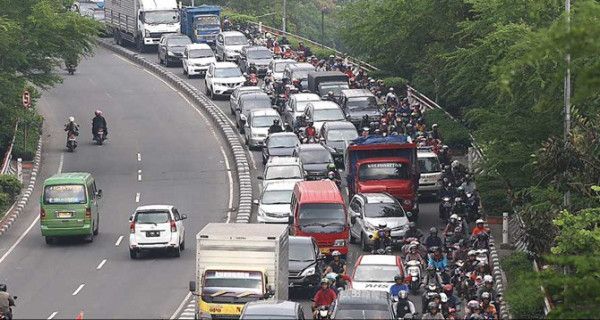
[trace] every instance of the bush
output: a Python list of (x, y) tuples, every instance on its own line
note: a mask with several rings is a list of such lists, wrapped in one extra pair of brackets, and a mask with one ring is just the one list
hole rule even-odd
[(10, 206), (12, 202), (8, 194), (0, 192), (0, 216), (1, 218), (4, 214), (6, 209)]
[(32, 115), (29, 119), (23, 120), (20, 123), (16, 134), (15, 143), (13, 147), (12, 154), (13, 158), (22, 158), (23, 161), (32, 161), (36, 153), (41, 132), (42, 122), (42, 117), (38, 115)]
[(532, 268), (532, 264), (525, 253), (521, 252), (515, 252), (501, 260), (501, 265), (507, 277), (508, 283), (505, 298), (510, 308), (511, 315), (516, 319), (540, 319), (544, 317), (543, 308), (543, 295), (540, 289), (540, 284), (536, 274)]
[(397, 92), (405, 92), (406, 88), (404, 87), (408, 84), (408, 80), (405, 79), (400, 77), (387, 77), (382, 79), (384, 82), (385, 87), (390, 88), (388, 87), (393, 87), (396, 93)]
[(471, 145), (469, 133), (466, 127), (448, 117), (442, 110), (435, 109), (433, 110), (427, 110), (425, 117), (429, 127), (436, 122), (438, 124), (443, 141), (443, 143), (449, 146), (450, 148), (464, 151)]
[(11, 175), (0, 175), (0, 193), (4, 193), (4, 194), (8, 195), (9, 199), (14, 200), (16, 197), (20, 192), (22, 185), (18, 180), (17, 178)]
[(481, 203), (487, 215), (501, 216), (503, 212), (512, 212), (512, 207), (506, 192), (506, 187), (502, 181), (497, 177), (490, 175), (476, 175), (476, 182), (481, 199)]

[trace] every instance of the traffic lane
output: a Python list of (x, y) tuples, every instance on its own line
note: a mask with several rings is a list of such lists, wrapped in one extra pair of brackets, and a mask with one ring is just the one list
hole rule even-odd
[[(76, 241), (47, 248), (37, 233), (28, 234), (28, 240), (35, 238), (33, 243), (27, 242), (29, 252), (34, 252), (21, 261), (18, 275), (22, 275), (23, 292), (33, 293), (31, 298), (21, 295), (20, 304), (25, 313), (18, 316), (39, 318), (46, 317), (55, 310), (67, 318), (83, 309), (89, 315), (100, 317), (167, 317), (188, 291), (185, 285), (193, 272), (194, 253), (185, 254), (179, 259), (165, 259), (161, 257), (134, 265), (129, 261), (127, 252), (128, 218), (135, 206), (135, 185), (145, 186), (144, 181), (137, 181), (137, 151), (141, 149), (142, 159), (148, 163), (147, 174), (155, 170), (152, 158), (161, 163), (165, 160), (163, 154), (193, 157), (190, 163), (179, 163), (178, 171), (190, 169), (188, 183), (167, 183), (181, 178), (181, 174), (171, 175), (172, 168), (163, 168), (160, 172), (163, 178), (156, 181), (149, 179), (147, 195), (142, 190), (142, 199), (173, 202), (191, 217), (186, 222), (191, 237), (207, 220), (220, 221), (226, 208), (228, 189), (222, 164), (204, 160), (205, 155), (219, 149), (219, 145), (207, 128), (190, 132), (190, 124), (200, 129), (201, 118), (174, 92), (157, 92), (156, 85), (164, 85), (160, 81), (118, 59), (110, 53), (100, 50), (91, 64), (83, 62), (74, 78), (67, 78), (64, 85), (45, 95), (44, 99), (57, 98), (49, 112), (57, 114), (74, 114), (77, 119), (89, 118), (90, 110), (81, 110), (83, 105), (92, 110), (103, 101), (108, 105), (103, 108), (108, 118), (111, 139), (103, 146), (90, 146), (88, 129), (83, 119), (79, 147), (74, 154), (65, 155), (63, 171), (86, 170), (95, 174), (98, 186), (104, 190), (100, 235), (93, 244), (82, 244)], [(148, 124), (137, 120), (139, 114), (157, 111), (145, 109), (164, 94), (172, 95), (168, 98), (170, 112), (180, 113), (177, 123), (167, 119), (164, 128), (156, 125), (152, 128), (166, 137), (178, 136), (166, 141), (154, 136), (146, 142), (147, 134), (139, 135), (148, 129)], [(166, 296), (155, 297), (146, 289), (149, 278)], [(61, 153), (64, 145), (64, 133), (56, 138), (55, 148)], [(140, 297), (145, 307), (142, 312), (137, 308), (132, 308), (131, 302), (140, 302), (130, 297)], [(207, 210), (196, 217), (191, 213), (198, 206)], [(119, 247), (114, 246), (118, 233), (125, 236)], [(102, 283), (106, 288), (96, 286), (97, 275), (104, 276)], [(195, 172), (205, 172), (207, 176), (199, 182)], [(93, 80), (86, 81), (85, 73), (88, 67)], [(95, 271), (103, 259), (108, 259), (100, 271)], [(88, 87), (94, 82), (100, 83), (92, 91)], [(73, 296), (79, 286), (84, 283), (85, 287)], [(187, 144), (191, 147), (191, 151), (182, 152)], [(28, 270), (22, 265), (33, 266), (35, 270)], [(200, 143), (204, 147), (200, 153), (197, 147)], [(69, 109), (64, 113), (60, 108)], [(106, 203), (112, 204), (108, 210)], [(112, 97), (114, 101), (107, 103)]]

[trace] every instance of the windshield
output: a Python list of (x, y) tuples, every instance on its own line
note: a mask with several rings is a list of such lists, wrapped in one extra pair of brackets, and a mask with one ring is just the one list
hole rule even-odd
[(202, 58), (213, 57), (214, 55), (212, 50), (210, 49), (196, 49), (188, 51), (188, 57), (191, 58)]
[(290, 190), (267, 190), (263, 193), (262, 198), (262, 204), (272, 205), (277, 204), (289, 204), (291, 203), (292, 189), (288, 189)]
[(405, 217), (404, 211), (401, 206), (396, 203), (367, 203), (364, 210), (365, 216), (370, 218), (393, 217)]
[(55, 185), (51, 186), (46, 186), (44, 190), (44, 204), (81, 204), (86, 203), (86, 196), (85, 189), (83, 185)]
[(333, 83), (325, 83), (319, 84), (319, 92), (324, 93), (331, 91), (333, 92), (335, 96), (339, 96), (341, 95), (341, 91), (344, 90), (349, 89), (349, 87), (347, 83), (337, 82)]
[(211, 26), (220, 25), (220, 21), (218, 16), (210, 15), (206, 15), (208, 16), (200, 16), (196, 17), (196, 24), (200, 26)]
[(139, 211), (141, 212), (137, 212), (135, 219), (136, 222), (142, 224), (152, 224), (165, 223), (169, 222), (169, 212), (165, 211)]
[(358, 137), (358, 134), (356, 130), (329, 130), (327, 134), (327, 140), (334, 141), (344, 141), (353, 140)]
[(299, 210), (299, 219), (301, 224), (305, 225), (310, 223), (317, 222), (321, 224), (333, 223), (345, 223), (345, 218), (344, 209), (343, 205), (334, 203), (308, 203), (306, 204), (302, 204)]
[(215, 68), (215, 78), (225, 78), (236, 77), (240, 77), (243, 75), (242, 74), (239, 68)]
[(274, 56), (273, 55), (270, 50), (252, 50), (247, 52), (247, 57), (250, 59), (270, 59)]
[(179, 13), (175, 10), (165, 10), (163, 11), (145, 11), (143, 17), (144, 22), (150, 24), (170, 24), (179, 22)]
[(290, 74), (292, 75), (291, 79), (296, 79), (303, 80), (308, 78), (308, 73), (315, 70), (295, 70)]
[(268, 145), (269, 148), (286, 148), (295, 147), (299, 144), (299, 140), (294, 136), (275, 136), (271, 135), (269, 138)]
[(191, 40), (189, 38), (185, 37), (170, 37), (172, 38), (168, 38), (167, 43), (168, 46), (177, 46), (181, 47), (182, 46), (186, 46), (187, 44), (191, 44)]
[(312, 244), (304, 242), (289, 241), (289, 260), (294, 261), (315, 261), (315, 251)]
[(299, 166), (271, 166), (267, 168), (265, 176), (265, 180), (286, 179), (302, 179), (301, 171)]
[(262, 284), (261, 275), (259, 272), (217, 271), (206, 271), (203, 288), (242, 288), (260, 292), (262, 289)]
[(266, 319), (275, 320), (296, 319), (296, 316), (292, 315), (277, 315), (270, 313), (272, 314), (251, 314), (245, 313), (238, 319), (243, 320), (262, 320)]
[(257, 116), (259, 117), (254, 117), (252, 120), (252, 127), (258, 128), (262, 128), (269, 127), (272, 125), (274, 120), (279, 120), (279, 116)]
[(225, 37), (224, 41), (225, 45), (244, 45), (248, 44), (247, 38), (245, 36), (241, 35), (239, 36), (229, 36)]
[(320, 99), (319, 100), (315, 100), (297, 101), (296, 104), (296, 112), (304, 112), (305, 109), (308, 104), (313, 101), (319, 101)]
[(294, 63), (293, 61), (286, 61), (282, 62), (274, 63), (274, 72), (284, 72), (286, 65)]
[(242, 101), (242, 109), (246, 112), (251, 109), (266, 109), (271, 107), (271, 102), (269, 97), (258, 97), (258, 98), (255, 96), (251, 98), (243, 98)]
[(353, 281), (364, 282), (393, 282), (394, 277), (399, 274), (399, 270), (397, 266), (377, 265), (359, 265), (355, 270), (353, 278)]
[(299, 153), (302, 163), (307, 164), (315, 164), (332, 163), (333, 161), (331, 155), (328, 150), (323, 149), (318, 150), (303, 150)]
[(377, 109), (377, 103), (375, 97), (369, 96), (367, 97), (349, 98), (346, 104), (347, 108), (354, 111), (355, 110)]
[(440, 163), (437, 157), (428, 157), (426, 158), (418, 158), (418, 160), (420, 168), (420, 172), (423, 173), (428, 173), (441, 172), (441, 168)]
[(374, 163), (361, 165), (359, 171), (359, 180), (378, 180), (401, 179), (408, 179), (409, 175), (407, 166), (402, 163), (395, 163), (392, 162), (388, 163)]
[(315, 109), (314, 112), (313, 117), (313, 121), (317, 122), (324, 121), (341, 121), (345, 120), (343, 112), (340, 109), (336, 108), (333, 108), (329, 109)]

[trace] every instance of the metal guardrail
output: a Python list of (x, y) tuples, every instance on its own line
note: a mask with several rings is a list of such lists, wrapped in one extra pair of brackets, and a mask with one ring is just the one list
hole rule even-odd
[(12, 159), (12, 151), (14, 144), (18, 127), (18, 121), (15, 125), (14, 134), (11, 142), (8, 149), (3, 158), (2, 166), (0, 168), (0, 174), (7, 174), (8, 171), (10, 167), (10, 163)]

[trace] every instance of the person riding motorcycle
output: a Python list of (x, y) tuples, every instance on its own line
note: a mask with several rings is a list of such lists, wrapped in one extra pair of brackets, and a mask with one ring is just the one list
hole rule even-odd
[(448, 267), (448, 263), (446, 255), (443, 253), (441, 248), (437, 247), (434, 251), (429, 257), (428, 262), (428, 266), (430, 266), (436, 269), (437, 270), (445, 271)]
[(442, 288), (443, 292), (446, 296), (448, 299), (447, 303), (450, 308), (453, 308), (458, 310), (460, 306), (460, 298), (457, 297), (454, 293), (454, 286), (451, 284), (444, 284)]
[(339, 275), (346, 275), (347, 273), (347, 268), (346, 263), (344, 259), (341, 259), (341, 253), (336, 250), (332, 252), (332, 260), (328, 266), (326, 268), (323, 273), (323, 275), (327, 275), (329, 273), (333, 272)]
[(377, 228), (369, 237), (373, 242), (373, 247), (372, 252), (374, 253), (381, 247), (386, 248), (392, 246), (391, 229), (387, 227), (387, 223), (380, 223)]
[(98, 140), (98, 133), (100, 129), (104, 129), (104, 136), (105, 140), (108, 135), (108, 130), (106, 120), (103, 116), (101, 110), (96, 110), (95, 112), (95, 116), (92, 121), (92, 131), (94, 139), (94, 140)]
[(438, 303), (431, 301), (433, 302), (429, 302), (427, 308), (428, 312), (424, 314), (421, 318), (422, 319), (435, 320), (440, 319), (444, 319), (443, 315), (440, 312), (439, 306)]
[[(396, 296), (398, 300), (396, 303), (396, 308), (395, 312), (398, 317), (403, 317), (408, 314), (412, 314), (416, 313), (415, 307), (413, 303), (408, 299), (408, 290), (400, 290), (397, 295), (392, 295), (392, 297)], [(390, 291), (391, 293), (391, 289), (390, 287)], [(400, 276), (395, 276), (398, 277)]]
[(268, 70), (264, 78), (264, 80), (265, 86), (269, 86), (271, 84), (275, 82), (275, 79), (271, 70)]
[(325, 99), (327, 101), (329, 101), (336, 102), (336, 101), (333, 91), (328, 91), (326, 96)]
[(255, 64), (256, 63), (251, 62), (247, 70), (247, 74), (249, 75), (253, 74), (257, 75), (258, 74), (258, 70)]
[(482, 315), (481, 314), (481, 308), (480, 303), (476, 300), (471, 300), (467, 303), (467, 307), (465, 319), (483, 319)]
[(273, 124), (269, 127), (268, 132), (268, 134), (279, 133), (279, 132), (283, 132), (283, 130), (280, 124), (278, 119), (274, 119), (273, 122)]
[(488, 231), (488, 230), (484, 225), (485, 221), (483, 219), (480, 219), (476, 220), (476, 226), (473, 228), (471, 236), (475, 237), (481, 233), (487, 233)]
[(390, 103), (392, 100), (392, 99), (397, 102), (398, 100), (398, 98), (393, 87), (391, 87), (388, 89), (388, 93), (386, 95), (385, 99), (386, 105), (390, 105)]
[(438, 236), (438, 232), (437, 228), (433, 227), (431, 227), (429, 232), (429, 236), (426, 239), (424, 244), (428, 249), (432, 247), (440, 247), (444, 244), (443, 243), (442, 239)]
[(314, 126), (314, 122), (310, 121), (309, 121), (305, 129), (305, 135), (306, 139), (316, 138), (316, 129)]
[(68, 119), (68, 121), (65, 125), (64, 131), (68, 132), (67, 133), (67, 138), (72, 134), (74, 134), (76, 136), (80, 135), (79, 134), (79, 125), (75, 123), (75, 118), (72, 116), (71, 115)]
[(449, 148), (447, 145), (443, 145), (441, 151), (438, 155), (438, 159), (439, 159), (441, 165), (449, 165), (451, 160), (449, 152)]
[(293, 79), (292, 82), (293, 85), (297, 88), (299, 92), (303, 91), (303, 87), (300, 80), (298, 79)]
[(480, 263), (479, 262), (476, 258), (478, 253), (474, 250), (470, 250), (467, 254), (468, 257), (461, 268), (460, 268), (464, 273), (473, 272), (475, 271)]
[(487, 319), (492, 319), (497, 320), (498, 316), (496, 308), (491, 302), (491, 296), (489, 292), (484, 292), (481, 296), (481, 308), (484, 315)]
[(313, 300), (312, 308), (313, 312), (313, 316), (316, 317), (318, 308), (322, 306), (330, 307), (335, 301), (337, 297), (336, 291), (330, 288), (330, 283), (328, 279), (322, 278), (320, 283), (320, 287), (315, 294), (312, 300)]
[(284, 131), (287, 132), (293, 132), (294, 130), (292, 126), (291, 126), (289, 122), (285, 122), (284, 127)]
[(409, 290), (408, 286), (404, 283), (404, 279), (401, 275), (398, 275), (394, 276), (394, 284), (390, 287), (389, 291), (391, 298), (398, 297), (401, 291), (407, 291)]
[(409, 227), (407, 231), (405, 233), (405, 238), (415, 238), (419, 240), (423, 237), (423, 233), (417, 228), (416, 223), (411, 221), (408, 225)]
[(477, 292), (477, 296), (481, 299), (484, 293), (486, 293), (490, 295), (491, 302), (492, 301), (497, 301), (497, 294), (494, 288), (493, 283), (493, 277), (490, 275), (484, 275), (483, 280), (483, 285), (479, 288)]
[(0, 284), (0, 314), (4, 316), (7, 320), (12, 320), (12, 315), (11, 306), (15, 306), (15, 302), (12, 296), (7, 292), (7, 288), (6, 284)]
[(405, 260), (406, 262), (414, 260), (419, 261), (422, 267), (425, 266), (425, 261), (422, 256), (418, 251), (418, 250), (417, 246), (413, 244), (409, 244), (409, 249), (405, 256)]
[(336, 168), (335, 164), (331, 163), (327, 165), (328, 174), (328, 178), (332, 179), (332, 180), (337, 183), (341, 183), (341, 176), (339, 172)]

